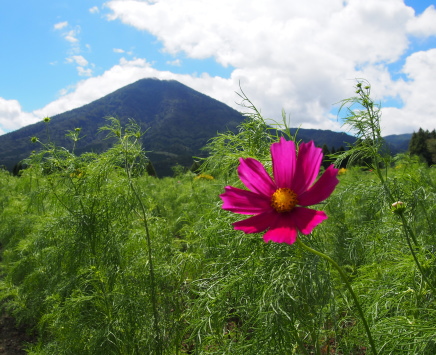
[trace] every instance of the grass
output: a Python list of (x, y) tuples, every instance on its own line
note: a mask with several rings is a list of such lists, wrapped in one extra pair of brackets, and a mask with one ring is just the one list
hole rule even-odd
[[(237, 175), (226, 168), (237, 165), (237, 144), (231, 145), (232, 153), (223, 162), (218, 158), (227, 147), (219, 136), (208, 165), (214, 173), (203, 171), (203, 176), (179, 172), (176, 177), (159, 179), (141, 173), (145, 159), (138, 143), (139, 133), (133, 124), (124, 130), (111, 120), (106, 129), (120, 139), (119, 143), (105, 153), (80, 156), (44, 144), (42, 152), (34, 155), (19, 178), (0, 170), (0, 241), (2, 248), (0, 299), (19, 321), (33, 325), (39, 341), (28, 347), (29, 354), (364, 354), (371, 352), (362, 322), (355, 304), (336, 269), (323, 259), (295, 245), (264, 243), (260, 234), (244, 234), (230, 225), (241, 217), (222, 210), (219, 195), (226, 185), (241, 186)], [(305, 244), (328, 255), (341, 266), (358, 299), (370, 328), (379, 354), (436, 354), (435, 263), (436, 230), (435, 225), (436, 170), (408, 156), (399, 156), (384, 169), (381, 183), (377, 171), (355, 166), (345, 171), (335, 192), (320, 207), (329, 217), (309, 235), (300, 237)], [(259, 138), (263, 123), (250, 122), (242, 137), (251, 142), (250, 130)], [(392, 213), (392, 197), (408, 206), (401, 214)], [(270, 166), (265, 148), (253, 151), (253, 157)], [(226, 138), (237, 141), (238, 135)]]
[[(158, 179), (146, 176), (136, 178), (135, 183), (146, 208), (153, 248), (161, 352), (209, 354), (318, 353), (361, 354), (368, 345), (353, 303), (335, 271), (322, 260), (294, 246), (263, 243), (261, 235), (245, 235), (232, 229), (231, 225), (238, 217), (222, 210), (218, 196), (225, 186), (220, 179), (196, 179), (190, 173), (174, 178)], [(34, 324), (41, 340), (28, 351), (35, 354), (102, 353), (119, 354), (156, 353), (155, 334), (146, 238), (137, 201), (132, 195), (124, 171), (116, 169), (103, 177), (90, 166), (84, 178), (72, 178), (60, 175), (12, 177), (2, 172), (1, 240), (3, 247), (2, 272), (6, 275), (2, 282), (1, 293), (18, 319)], [(324, 208), (330, 217), (309, 236), (303, 238), (305, 243), (333, 257), (346, 271), (364, 309), (381, 352), (386, 354), (411, 353), (433, 354), (435, 327), (434, 294), (423, 281), (407, 248), (398, 219), (381, 196), (380, 188), (371, 172), (349, 169)], [(415, 162), (415, 168), (406, 174), (400, 169), (392, 168), (389, 174), (399, 184), (410, 209), (408, 216), (417, 236), (426, 248), (419, 252), (420, 259), (430, 278), (434, 281), (434, 223), (430, 217), (434, 211), (435, 171)]]

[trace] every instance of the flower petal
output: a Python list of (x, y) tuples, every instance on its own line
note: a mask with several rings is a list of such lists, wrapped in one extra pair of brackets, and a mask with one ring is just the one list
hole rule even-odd
[(275, 191), (276, 187), (270, 176), (260, 162), (252, 158), (248, 158), (244, 159), (240, 158), (240, 164), (238, 168), (238, 173), (241, 180), (248, 189), (254, 192), (267, 196), (270, 198)]
[(324, 211), (317, 211), (317, 210), (300, 207), (295, 207), (292, 213), (292, 218), (297, 227), (300, 232), (306, 235), (312, 232), (315, 227), (323, 221), (328, 218)]
[(339, 181), (337, 178), (338, 170), (339, 169), (335, 169), (333, 165), (330, 165), (323, 174), (314, 185), (305, 192), (298, 196), (299, 205), (304, 206), (308, 206), (312, 205), (317, 204), (329, 197), (335, 188)]
[(294, 219), (288, 214), (280, 214), (279, 217), (271, 227), (264, 235), (263, 238), (265, 242), (272, 241), (278, 243), (282, 243), (293, 244), (296, 240), (298, 234)]
[(243, 220), (233, 223), (234, 229), (238, 230), (242, 230), (245, 234), (254, 233), (258, 233), (263, 231), (267, 229), (272, 225), (276, 223), (276, 219), (278, 218), (278, 214), (274, 211), (270, 210), (265, 212)]
[(274, 180), (278, 188), (291, 188), (291, 184), (292, 180), (293, 180), (296, 162), (296, 152), (295, 145), (293, 141), (287, 141), (281, 136), (280, 142), (272, 144), (270, 149), (272, 158)]
[(272, 209), (270, 205), (270, 199), (262, 195), (249, 191), (237, 188), (230, 186), (225, 186), (225, 193), (221, 194), (220, 196), (223, 201), (223, 204), (222, 208), (229, 211), (241, 214), (258, 214)]
[(301, 143), (299, 147), (296, 165), (296, 172), (293, 179), (291, 189), (299, 195), (306, 191), (313, 183), (318, 176), (323, 156), (322, 149), (315, 147), (314, 143), (315, 142), (311, 141), (307, 143)]

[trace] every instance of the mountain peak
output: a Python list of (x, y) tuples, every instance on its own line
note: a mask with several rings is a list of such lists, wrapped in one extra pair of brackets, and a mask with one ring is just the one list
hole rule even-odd
[[(84, 106), (53, 116), (48, 127), (51, 142), (68, 149), (73, 144), (64, 137), (68, 131), (80, 127), (82, 139), (75, 153), (79, 154), (88, 151), (100, 152), (109, 148), (111, 143), (97, 130), (106, 123), (104, 118), (114, 116), (124, 125), (129, 119), (135, 120), (145, 133), (143, 137), (143, 145), (160, 176), (171, 174), (171, 167), (177, 163), (188, 165), (192, 160), (192, 156), (200, 155), (202, 147), (219, 132), (234, 130), (245, 119), (240, 113), (226, 105), (199, 92), (175, 80), (161, 80), (154, 78), (146, 78), (134, 82)], [(4, 165), (10, 170), (21, 160), (28, 157), (35, 146), (29, 141), (34, 135), (44, 142), (50, 139), (46, 136), (47, 126), (43, 121), (0, 136), (0, 165)]]

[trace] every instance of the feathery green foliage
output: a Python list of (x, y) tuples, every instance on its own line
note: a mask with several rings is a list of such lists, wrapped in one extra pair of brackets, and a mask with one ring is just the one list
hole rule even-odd
[[(76, 156), (74, 152), (36, 139), (43, 149), (29, 158), (19, 177), (0, 169), (0, 229), (1, 257), (0, 304), (10, 310), (17, 320), (33, 325), (38, 342), (27, 347), (30, 354), (360, 354), (369, 353), (370, 346), (357, 308), (338, 271), (321, 257), (308, 253), (297, 245), (265, 244), (259, 234), (246, 235), (230, 226), (238, 217), (222, 210), (219, 196), (226, 184), (239, 185), (235, 171), (239, 157), (251, 156), (269, 165), (269, 145), (279, 138), (267, 128), (259, 112), (255, 111), (242, 126), (239, 134), (220, 135), (210, 143), (211, 157), (202, 168), (202, 175), (182, 171), (175, 177), (158, 179), (147, 174), (148, 157), (140, 144), (141, 130), (132, 120), (125, 127), (113, 118), (102, 128), (118, 142), (104, 153)], [(377, 123), (366, 116), (352, 117), (369, 121), (363, 125), (357, 152), (352, 150), (348, 154), (364, 153), (371, 167), (349, 166), (339, 178), (341, 184), (322, 207), (330, 217), (309, 235), (300, 237), (305, 244), (330, 256), (342, 268), (358, 299), (373, 336), (379, 354), (416, 354), (433, 355), (436, 351), (436, 310), (435, 306), (436, 256), (436, 170), (414, 157), (403, 155), (389, 161), (379, 150)], [(80, 146), (80, 131), (70, 132), (70, 138)], [(406, 206), (399, 212), (390, 206), (399, 200)]]

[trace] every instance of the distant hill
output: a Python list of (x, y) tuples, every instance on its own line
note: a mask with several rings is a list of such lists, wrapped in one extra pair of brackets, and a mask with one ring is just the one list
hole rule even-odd
[[(172, 167), (178, 163), (188, 168), (193, 162), (192, 157), (204, 154), (201, 148), (205, 146), (209, 139), (216, 136), (218, 132), (232, 131), (236, 132), (238, 126), (245, 119), (242, 114), (226, 105), (194, 90), (176, 81), (164, 81), (156, 79), (141, 79), (89, 104), (52, 117), (48, 127), (48, 137), (46, 124), (41, 122), (24, 127), (16, 131), (0, 136), (0, 166), (4, 164), (10, 171), (19, 162), (29, 156), (31, 151), (40, 148), (29, 141), (34, 135), (44, 142), (49, 140), (70, 150), (73, 144), (64, 136), (68, 131), (80, 127), (83, 139), (79, 141), (75, 152), (79, 154), (86, 152), (101, 152), (108, 149), (114, 142), (105, 138), (105, 133), (98, 133), (98, 128), (106, 124), (105, 117), (114, 116), (124, 125), (129, 118), (134, 119), (141, 127), (145, 133), (143, 137), (143, 145), (159, 176), (172, 175)], [(329, 149), (344, 147), (355, 142), (355, 137), (344, 133), (333, 132), (328, 130), (299, 129), (297, 138), (305, 141), (314, 140), (316, 145), (321, 146), (326, 144)], [(406, 150), (408, 142), (405, 134), (400, 136), (389, 136), (391, 145)], [(292, 134), (296, 130), (291, 128)]]
[(297, 131), (297, 139), (300, 139), (305, 142), (313, 140), (316, 146), (322, 147), (324, 144), (330, 149), (334, 147), (337, 151), (340, 147), (346, 148), (357, 140), (355, 137), (343, 132), (334, 132), (329, 130), (311, 129), (303, 129), (291, 128), (290, 131), (293, 136)]
[(390, 151), (392, 155), (408, 151), (409, 143), (411, 139), (412, 135), (412, 133), (408, 134), (392, 135), (389, 135), (384, 137), (385, 140), (388, 145)]
[[(330, 150), (333, 146), (336, 149), (342, 147), (346, 148), (355, 143), (356, 137), (343, 132), (333, 132), (328, 130), (308, 129), (299, 129), (298, 131), (297, 138), (304, 141), (313, 140), (316, 145), (321, 147), (325, 144)], [(402, 134), (398, 135), (390, 135), (383, 137), (388, 147), (390, 154), (393, 155), (407, 151), (412, 134)], [(293, 134), (298, 130), (295, 128), (290, 128), (291, 134)]]

